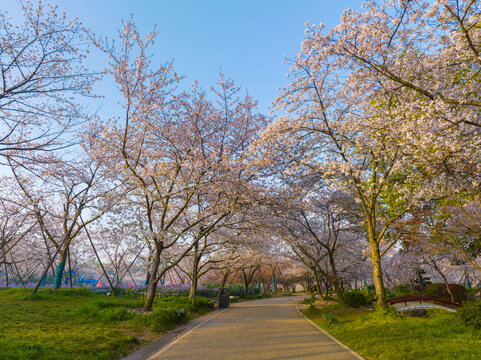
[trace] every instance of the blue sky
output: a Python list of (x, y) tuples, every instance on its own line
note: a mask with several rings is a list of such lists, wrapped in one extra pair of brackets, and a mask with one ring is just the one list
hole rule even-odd
[[(197, 79), (203, 87), (208, 87), (216, 81), (220, 66), (224, 73), (259, 101), (259, 109), (265, 113), (277, 94), (277, 89), (285, 85), (288, 65), (283, 63), (283, 57), (293, 58), (304, 36), (304, 22), (324, 23), (330, 28), (338, 23), (343, 10), (347, 8), (360, 9), (361, 0), (299, 0), (295, 1), (279, 0), (222, 0), (172, 0), (168, 1), (140, 0), (50, 0), (49, 3), (58, 5), (59, 9), (66, 12), (68, 17), (77, 17), (94, 32), (111, 38), (115, 37), (121, 18), (128, 19), (132, 14), (141, 32), (145, 34), (155, 26), (159, 32), (154, 50), (154, 62), (159, 64), (168, 60), (174, 60), (175, 71), (185, 75), (188, 82)], [(10, 12), (19, 7), (17, 0), (0, 0), (0, 7)], [(99, 70), (105, 67), (105, 58), (93, 53), (92, 61)], [(105, 95), (103, 111), (110, 108), (107, 90), (109, 86), (104, 85), (98, 89)]]

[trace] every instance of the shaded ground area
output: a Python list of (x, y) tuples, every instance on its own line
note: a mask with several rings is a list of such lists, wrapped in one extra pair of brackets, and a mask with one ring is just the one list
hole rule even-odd
[(239, 359), (263, 360), (300, 359), (349, 360), (358, 358), (317, 329), (300, 315), (295, 308), (295, 303), (299, 301), (299, 297), (279, 297), (281, 298), (263, 299), (233, 305), (229, 310), (221, 313), (189, 332), (150, 357), (149, 360), (160, 359), (164, 360), (185, 359), (225, 359), (234, 360)]

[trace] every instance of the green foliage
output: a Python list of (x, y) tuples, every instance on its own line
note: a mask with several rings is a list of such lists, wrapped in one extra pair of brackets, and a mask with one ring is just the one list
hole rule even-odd
[(204, 287), (210, 289), (214, 289), (216, 290), (221, 287), (221, 284), (219, 283), (205, 283), (201, 285)]
[(394, 306), (387, 305), (381, 309), (376, 306), (376, 310), (371, 317), (380, 319), (395, 318), (399, 317), (399, 315)]
[[(459, 302), (459, 303), (463, 302), (467, 300), (467, 292), (465, 287), (461, 285), (457, 284), (449, 284), (449, 288), (451, 291), (453, 295), (454, 299), (455, 302)], [(448, 300), (450, 300), (450, 298), (449, 293), (448, 293), (446, 284), (442, 283), (444, 284), (441, 284), (437, 287), (436, 292), (437, 297)]]
[(477, 295), (480, 291), (480, 289), (478, 288), (466, 288), (468, 299), (468, 301), (475, 301), (477, 299)]
[(302, 303), (305, 304), (313, 304), (316, 300), (316, 299), (315, 295), (311, 295), (311, 297), (309, 298), (305, 298)]
[(397, 296), (398, 295), (393, 292), (388, 288), (385, 289), (386, 298), (388, 299), (392, 298), (397, 297)]
[(403, 284), (395, 286), (395, 290), (396, 296), (405, 296), (399, 294), (410, 294), (412, 290), (412, 285), (409, 283), (405, 283), (407, 284)]
[(100, 318), (103, 323), (109, 324), (121, 321), (126, 320), (133, 317), (134, 315), (133, 313), (129, 313), (126, 308), (122, 307), (113, 307), (111, 308), (107, 308), (102, 311), (101, 314)]
[(322, 314), (322, 318), (326, 319), (329, 325), (330, 326), (335, 325), (333, 324), (337, 323), (337, 319), (335, 315), (333, 314)]
[[(448, 300), (451, 300), (449, 294), (447, 290), (446, 284), (442, 283), (435, 283), (427, 286), (424, 290), (424, 296), (436, 297)], [(449, 284), (449, 287), (452, 292), (454, 297), (454, 301), (460, 303), (468, 299), (468, 291), (464, 286), (456, 284)]]
[(435, 297), (437, 296), (436, 291), (439, 285), (441, 285), (441, 283), (433, 283), (426, 286), (423, 292), (425, 296), (431, 297)]
[(455, 313), (443, 309), (437, 308), (431, 308), (426, 310), (427, 312), (426, 317), (434, 319), (435, 318), (440, 318), (449, 317), (453, 318), (455, 315)]
[(207, 313), (211, 308), (209, 304), (210, 299), (203, 297), (196, 297), (195, 303), (194, 305), (190, 304), (189, 303), (189, 308), (190, 310), (195, 312), (201, 314)]
[(336, 303), (318, 308), (311, 306), (305, 311), (305, 314), (327, 314), (334, 313), (334, 314), (340, 311), (344, 311), (344, 309), (349, 308), (346, 304)]
[(349, 306), (356, 308), (358, 308), (367, 304), (368, 300), (364, 294), (358, 291), (349, 291), (344, 293), (344, 303)]
[(320, 309), (313, 306), (309, 306), (304, 312), (304, 313), (307, 317), (318, 314), (323, 314), (324, 312)]
[(457, 315), (460, 320), (467, 326), (477, 329), (481, 329), (481, 300), (475, 302), (469, 303), (465, 303), (463, 307), (459, 308), (457, 311)]
[(158, 332), (167, 331), (172, 329), (176, 327), (179, 322), (179, 317), (175, 310), (163, 309), (155, 309), (151, 314), (147, 315), (149, 324), (151, 329)]

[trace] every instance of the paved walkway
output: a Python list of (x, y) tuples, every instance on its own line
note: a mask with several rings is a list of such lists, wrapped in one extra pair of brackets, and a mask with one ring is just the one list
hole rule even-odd
[(272, 360), (295, 359), (309, 360), (313, 359), (334, 360), (345, 360), (360, 359), (316, 328), (299, 314), (296, 309), (295, 304), (299, 301), (299, 297), (279, 297), (270, 299), (263, 299), (235, 304), (225, 311), (220, 311), (213, 317), (171, 343), (151, 356), (148, 360), (185, 360), (189, 359), (208, 360), (224, 359), (229, 360)]

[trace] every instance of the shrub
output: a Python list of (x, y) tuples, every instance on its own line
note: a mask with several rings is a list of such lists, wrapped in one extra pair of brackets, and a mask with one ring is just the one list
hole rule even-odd
[(394, 306), (388, 305), (383, 308), (378, 308), (377, 304), (375, 304), (375, 310), (376, 310), (370, 317), (374, 319), (385, 319), (390, 318), (394, 319), (399, 317), (399, 314)]
[(179, 321), (179, 318), (175, 310), (158, 309), (160, 310), (154, 310), (149, 316), (150, 323), (151, 329), (157, 332), (166, 331), (170, 330), (176, 327)]
[(432, 297), (436, 297), (437, 296), (436, 292), (439, 285), (441, 285), (441, 283), (431, 283), (433, 284), (429, 284), (424, 290), (424, 296)]
[(426, 310), (426, 317), (431, 318), (441, 318), (454, 316), (454, 313), (451, 312), (443, 309), (437, 308), (431, 308)]
[(478, 298), (478, 294), (480, 291), (480, 289), (478, 288), (467, 288), (468, 298), (469, 301), (476, 301)]
[(481, 301), (475, 301), (477, 302), (467, 303), (462, 307), (457, 310), (457, 317), (467, 326), (472, 327), (476, 329), (481, 329)]
[(107, 324), (125, 320), (132, 317), (134, 315), (130, 313), (129, 313), (126, 308), (114, 307), (110, 307), (112, 308), (106, 308), (102, 311), (101, 311), (100, 315), (102, 322)]
[(90, 297), (94, 296), (94, 293), (88, 289), (83, 287), (79, 287), (81, 288), (60, 288), (55, 290), (54, 293), (58, 295), (65, 296), (81, 296)]
[(305, 298), (302, 303), (305, 304), (313, 304), (315, 302), (316, 298), (312, 296), (309, 298)]
[(423, 287), (419, 284), (415, 284), (413, 288), (413, 291), (421, 292), (422, 288)]
[[(449, 294), (447, 290), (446, 284), (442, 283), (435, 283), (427, 286), (424, 292), (425, 296), (442, 298), (443, 299), (450, 300)], [(466, 301), (468, 297), (468, 293), (465, 287), (461, 285), (455, 284), (449, 284), (449, 287), (453, 294), (455, 302), (461, 302)]]
[(366, 299), (367, 299), (367, 303), (375, 303), (377, 300), (377, 296), (374, 290), (362, 290), (358, 292), (362, 294), (363, 294)]
[(209, 310), (209, 301), (210, 299), (203, 297), (196, 297), (195, 302), (195, 304), (190, 306), (190, 308), (192, 311), (199, 312), (205, 312)]
[(344, 293), (344, 303), (349, 306), (352, 307), (357, 308), (361, 306), (365, 306), (368, 302), (366, 296), (360, 292), (358, 291), (351, 291)]
[[(467, 292), (465, 287), (461, 285), (457, 284), (449, 284), (449, 288), (453, 294), (454, 300), (455, 302), (459, 302), (459, 303), (467, 300)], [(441, 284), (437, 287), (436, 292), (437, 297), (448, 300), (450, 300), (450, 298), (449, 294), (447, 290), (446, 284), (442, 283), (444, 284)]]
[(407, 284), (402, 284), (395, 287), (395, 291), (397, 295), (398, 297), (399, 295), (399, 293), (405, 294), (406, 293), (410, 293), (412, 290), (412, 285), (409, 283), (405, 283)]

